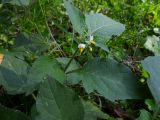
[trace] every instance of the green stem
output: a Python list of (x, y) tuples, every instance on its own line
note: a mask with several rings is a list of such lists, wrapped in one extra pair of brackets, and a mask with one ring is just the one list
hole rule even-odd
[(69, 61), (66, 66), (64, 70), (65, 70), (65, 73), (66, 71), (74, 58), (77, 53), (79, 49), (77, 49), (70, 60)]

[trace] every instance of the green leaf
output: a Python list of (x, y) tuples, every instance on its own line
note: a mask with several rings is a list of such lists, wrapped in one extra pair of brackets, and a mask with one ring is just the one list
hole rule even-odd
[(55, 58), (52, 58), (48, 56), (43, 56), (39, 58), (34, 62), (32, 67), (30, 71), (29, 70), (28, 79), (28, 87), (26, 88), (30, 94), (30, 92), (31, 92), (38, 87), (41, 82), (45, 79), (45, 77), (49, 75), (50, 76), (54, 78), (59, 81), (59, 82), (64, 83), (65, 79), (66, 81), (66, 76), (63, 70), (62, 70), (60, 65)]
[(20, 35), (19, 33), (15, 39), (14, 44), (12, 48), (15, 50), (26, 52), (26, 51), (33, 52), (39, 54), (44, 51), (48, 49), (50, 42), (51, 41), (45, 41), (45, 39), (41, 37), (39, 36), (41, 35), (35, 34), (29, 35), (26, 33), (20, 33)]
[(148, 36), (146, 41), (144, 45), (146, 49), (150, 50), (152, 52), (156, 55), (160, 55), (160, 38), (154, 35), (152, 36)]
[(153, 96), (158, 104), (160, 103), (160, 87), (159, 89), (160, 83), (160, 78), (159, 80), (160, 76), (160, 65), (159, 67), (160, 63), (160, 56), (154, 56), (152, 57), (148, 57), (144, 60), (142, 62), (143, 68), (149, 72), (150, 76), (147, 81), (147, 83), (150, 89)]
[(100, 47), (102, 49), (107, 52), (109, 52), (109, 50), (107, 46), (106, 44), (105, 46), (105, 43), (98, 41), (100, 42), (96, 42), (96, 46)]
[(1, 105), (0, 106), (0, 119), (3, 120), (29, 120), (29, 118), (23, 113), (19, 111), (7, 108)]
[(83, 106), (80, 99), (73, 91), (59, 83), (59, 82), (53, 79), (48, 77), (41, 85), (38, 95), (38, 96), (36, 100), (36, 104), (37, 112), (39, 112), (39, 116), (36, 117), (36, 120), (83, 120), (84, 116)]
[(120, 23), (115, 21), (108, 17), (103, 15), (104, 14), (94, 13), (90, 13), (85, 15), (87, 27), (88, 27), (88, 35), (91, 35), (96, 36), (103, 39), (101, 40), (104, 41), (107, 39), (111, 38), (112, 35), (120, 35), (125, 29), (124, 25)]
[(70, 19), (73, 26), (73, 30), (74, 28), (77, 33), (78, 31), (78, 33), (83, 35), (86, 31), (85, 17), (83, 13), (77, 8), (74, 6), (68, 1), (64, 0), (64, 5), (66, 9)]
[[(94, 92), (92, 91), (96, 90), (105, 97), (110, 100), (127, 99), (139, 99), (144, 97), (145, 95), (140, 91), (143, 91), (142, 86), (139, 86), (137, 82), (130, 69), (122, 64), (118, 63), (115, 61), (111, 59), (102, 59), (96, 58), (92, 60), (91, 60), (80, 70), (76, 72), (77, 74), (77, 78), (78, 78), (83, 81), (83, 85), (86, 91), (89, 93)], [(147, 89), (146, 92), (147, 94)]]
[(30, 0), (2, 0), (2, 3), (9, 3), (14, 5), (23, 6), (28, 6), (30, 2)]
[(151, 120), (152, 117), (150, 112), (149, 114), (149, 112), (145, 110), (141, 110), (140, 113), (141, 111), (139, 118), (136, 119), (139, 120)]
[(156, 102), (152, 99), (147, 99), (146, 98), (145, 103), (150, 111), (154, 111), (156, 108)]
[(105, 119), (109, 118), (109, 116), (101, 111), (101, 110), (90, 102), (88, 101), (83, 101), (84, 108), (85, 112), (85, 116), (84, 120), (97, 120), (97, 118)]
[(0, 84), (3, 85), (9, 94), (14, 94), (23, 93), (24, 91), (23, 87), (26, 85), (27, 81), (27, 73), (29, 69), (29, 67), (27, 63), (22, 60), (21, 60), (14, 56), (14, 54), (10, 53), (4, 55), (4, 59), (1, 65), (0, 66)]

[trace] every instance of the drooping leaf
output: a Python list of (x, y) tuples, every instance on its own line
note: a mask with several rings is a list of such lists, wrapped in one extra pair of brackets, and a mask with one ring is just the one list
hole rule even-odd
[(104, 41), (107, 39), (111, 38), (112, 35), (120, 35), (125, 29), (124, 25), (120, 23), (115, 21), (108, 17), (103, 15), (104, 14), (94, 13), (90, 13), (85, 15), (87, 27), (88, 27), (88, 35), (91, 35), (96, 36), (103, 39), (101, 40)]
[(106, 44), (102, 42), (98, 41), (100, 42), (96, 42), (96, 46), (100, 47), (102, 49), (107, 52), (109, 52), (109, 50)]
[[(142, 89), (143, 87), (138, 84), (130, 69), (122, 64), (119, 63), (111, 59), (100, 59), (96, 58), (92, 60), (91, 60), (80, 70), (75, 73), (77, 73), (77, 77), (75, 78), (82, 80), (85, 90), (89, 93), (94, 91), (95, 90), (96, 90), (105, 97), (110, 100), (125, 99), (139, 99), (144, 97), (145, 96), (143, 92), (142, 94)], [(147, 89), (146, 92), (147, 94)]]
[(17, 110), (10, 109), (5, 107), (1, 105), (0, 106), (0, 119), (3, 120), (30, 120), (25, 114)]
[(41, 85), (36, 101), (36, 105), (37, 111), (39, 114), (36, 118), (36, 120), (83, 120), (84, 116), (83, 106), (80, 99), (73, 91), (59, 83), (59, 82), (53, 79), (48, 77)]
[(9, 54), (4, 54), (4, 59), (1, 64), (0, 67), (0, 84), (3, 85), (9, 94), (14, 94), (23, 93), (24, 91), (23, 87), (26, 85), (27, 81), (27, 76), (26, 78), (29, 68), (28, 64), (22, 60), (21, 60), (14, 56), (14, 54), (8, 53)]
[(64, 5), (66, 9), (70, 19), (73, 26), (73, 29), (76, 29), (74, 30), (80, 34), (84, 34), (86, 31), (85, 17), (83, 13), (77, 8), (74, 6), (68, 1), (64, 0)]
[(148, 57), (144, 60), (142, 62), (143, 68), (148, 71), (149, 75), (150, 75), (147, 81), (147, 83), (150, 89), (153, 96), (158, 104), (160, 104), (160, 86), (159, 88), (160, 84), (160, 78), (159, 80), (160, 76), (160, 65), (159, 67), (160, 63), (160, 56), (154, 56), (152, 57)]
[(66, 80), (66, 76), (63, 70), (62, 70), (60, 65), (55, 58), (52, 58), (48, 56), (43, 56), (39, 58), (34, 62), (32, 67), (30, 71), (29, 70), (28, 79), (28, 87), (25, 89), (27, 89), (29, 93), (33, 91), (35, 89), (36, 89), (39, 84), (44, 80), (47, 75), (48, 75), (54, 78), (60, 82), (62, 83)]
[(10, 3), (14, 5), (23, 6), (28, 6), (30, 2), (30, 0), (2, 0), (2, 3)]
[(90, 102), (88, 101), (83, 101), (84, 109), (85, 113), (85, 117), (84, 120), (97, 120), (97, 118), (100, 118), (105, 119), (109, 118), (109, 115), (108, 115), (104, 113), (97, 107)]
[(151, 117), (151, 113), (149, 113), (149, 112), (145, 110), (141, 110), (140, 112), (140, 116), (136, 119), (139, 120), (151, 120), (152, 116)]

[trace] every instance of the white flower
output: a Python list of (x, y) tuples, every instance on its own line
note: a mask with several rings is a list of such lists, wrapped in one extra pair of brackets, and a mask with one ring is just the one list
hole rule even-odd
[(81, 44), (78, 45), (79, 51), (80, 49), (80, 54), (83, 52), (86, 46), (86, 45), (81, 43)]
[(84, 44), (80, 44), (79, 43), (78, 48), (83, 48), (83, 49), (87, 46)]
[(93, 44), (95, 45), (96, 44), (94, 40), (94, 36), (92, 35), (90, 35), (90, 37), (89, 41), (86, 41), (86, 42), (88, 45)]
[(94, 38), (93, 35), (90, 35), (90, 41), (93, 41)]
[(152, 30), (156, 33), (160, 33), (159, 28), (155, 28)]

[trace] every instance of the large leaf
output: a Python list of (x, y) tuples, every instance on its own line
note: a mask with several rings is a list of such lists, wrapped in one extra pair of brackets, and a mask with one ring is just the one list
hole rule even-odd
[(27, 81), (27, 73), (29, 68), (28, 64), (27, 64), (22, 60), (21, 60), (14, 56), (14, 54), (8, 53), (10, 54), (5, 54), (4, 56), (4, 60), (3, 60), (1, 65), (0, 66), (0, 84), (4, 86), (8, 93), (13, 94), (23, 93), (24, 92), (23, 87), (26, 85)]
[(84, 34), (86, 31), (85, 17), (83, 13), (77, 8), (72, 5), (69, 1), (64, 0), (64, 5), (66, 9), (72, 24), (73, 25), (73, 29), (77, 30), (75, 31), (81, 34)]
[(96, 37), (101, 38), (102, 38), (103, 41), (110, 38), (113, 35), (120, 35), (125, 29), (124, 25), (120, 23), (115, 21), (108, 17), (103, 15), (104, 14), (94, 13), (90, 13), (85, 15), (87, 27), (88, 27), (88, 35), (98, 36)]
[(3, 120), (29, 120), (29, 118), (23, 113), (19, 111), (10, 109), (5, 107), (1, 105), (0, 106), (0, 119)]
[(43, 56), (39, 58), (34, 62), (32, 67), (28, 75), (28, 87), (25, 89), (27, 89), (29, 93), (33, 91), (45, 78), (45, 77), (49, 75), (57, 80), (62, 83), (66, 80), (66, 77), (64, 72), (61, 68), (60, 64), (57, 61), (57, 60), (48, 56)]
[(147, 83), (150, 89), (152, 94), (153, 94), (153, 96), (158, 104), (160, 104), (160, 78), (159, 80), (160, 76), (160, 56), (155, 56), (153, 57), (147, 57), (144, 61), (143, 59), (142, 64), (144, 68), (144, 69), (148, 71), (150, 76), (147, 81)]
[(109, 115), (108, 115), (104, 113), (97, 107), (90, 102), (88, 101), (83, 101), (84, 108), (85, 112), (85, 116), (84, 120), (97, 120), (97, 118), (100, 118), (105, 119), (109, 118)]
[(30, 1), (31, 0), (2, 0), (2, 3), (10, 3), (14, 5), (22, 6), (26, 6), (29, 5)]
[(75, 78), (82, 80), (84, 87), (88, 93), (93, 92), (95, 89), (105, 97), (110, 100), (125, 99), (136, 99), (143, 98), (144, 93), (140, 92), (143, 91), (141, 87), (137, 82), (135, 78), (129, 68), (111, 59), (100, 59), (96, 58), (92, 60), (91, 60), (80, 70), (75, 73), (77, 73), (77, 77)]
[(37, 99), (36, 100), (36, 104), (37, 112), (39, 112), (39, 114), (36, 118), (36, 120), (83, 120), (84, 116), (83, 106), (80, 99), (73, 91), (59, 83), (59, 82), (51, 78), (47, 78), (41, 85), (38, 95)]

